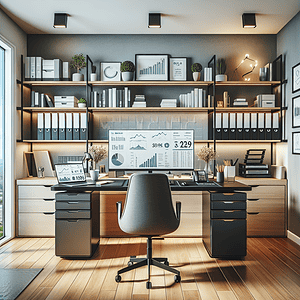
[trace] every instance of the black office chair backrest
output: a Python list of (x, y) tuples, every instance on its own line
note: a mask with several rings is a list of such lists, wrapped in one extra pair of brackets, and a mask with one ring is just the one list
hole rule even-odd
[(176, 230), (179, 226), (180, 218), (177, 219), (173, 206), (170, 188), (168, 178), (165, 174), (159, 174), (152, 173), (148, 174), (134, 174), (130, 179), (124, 209), (121, 217), (118, 218), (120, 228), (127, 233), (144, 236), (155, 236), (170, 233)]

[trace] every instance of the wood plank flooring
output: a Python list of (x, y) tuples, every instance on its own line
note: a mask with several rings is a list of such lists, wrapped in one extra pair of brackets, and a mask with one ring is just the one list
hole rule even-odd
[(127, 265), (129, 255), (144, 256), (146, 253), (146, 239), (125, 237), (127, 238), (102, 238), (99, 248), (91, 259), (75, 260), (63, 259), (55, 256), (53, 238), (16, 238), (0, 247), (0, 268), (43, 268), (42, 271), (17, 299), (34, 299), (38, 300), (49, 299), (67, 299), (136, 300), (194, 300), (198, 299), (209, 300), (253, 299), (257, 300), (274, 299), (300, 299), (300, 246), (285, 238), (248, 238), (248, 254), (243, 260), (223, 260), (210, 258), (203, 245), (201, 238), (169, 238), (153, 241), (153, 257), (168, 257), (170, 265), (180, 270), (182, 279), (181, 283), (174, 283), (174, 275), (152, 266), (152, 290), (146, 290), (147, 272), (147, 267), (140, 268), (123, 274), (121, 283), (115, 283), (115, 277), (117, 270)]

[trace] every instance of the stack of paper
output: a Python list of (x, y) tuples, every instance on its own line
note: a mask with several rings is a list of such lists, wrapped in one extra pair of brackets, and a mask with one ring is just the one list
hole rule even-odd
[(135, 95), (135, 99), (133, 104), (132, 107), (146, 107), (146, 104), (145, 95)]
[(235, 100), (234, 98), (233, 106), (246, 107), (248, 107), (248, 103), (245, 98), (236, 98)]
[(160, 104), (161, 107), (177, 107), (177, 99), (162, 99), (161, 103)]

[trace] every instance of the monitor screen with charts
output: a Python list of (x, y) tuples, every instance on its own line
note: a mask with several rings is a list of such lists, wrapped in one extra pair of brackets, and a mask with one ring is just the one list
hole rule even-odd
[(194, 134), (193, 130), (109, 130), (109, 170), (148, 170), (165, 170), (169, 171), (174, 170), (194, 170)]
[(57, 179), (59, 183), (81, 183), (86, 182), (86, 179), (82, 163), (68, 163), (66, 164), (56, 164), (55, 167)]

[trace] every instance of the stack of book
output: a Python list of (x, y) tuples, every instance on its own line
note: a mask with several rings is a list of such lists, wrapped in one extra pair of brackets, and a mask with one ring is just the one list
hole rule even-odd
[(52, 100), (49, 95), (42, 93), (37, 92), (32, 90), (31, 93), (31, 107), (54, 107), (54, 104)]
[(214, 80), (212, 78), (212, 68), (208, 67), (205, 67), (204, 70), (204, 81), (210, 81)]
[(197, 88), (194, 88), (190, 93), (184, 94), (180, 94), (179, 97), (179, 103), (180, 107), (205, 107), (207, 106), (206, 95), (206, 90)]
[(161, 107), (177, 107), (177, 99), (162, 99), (161, 103), (160, 104)]
[(248, 107), (248, 103), (249, 104), (246, 100), (245, 98), (236, 98), (235, 100), (234, 98), (233, 106), (240, 107)]
[(133, 104), (132, 107), (146, 107), (146, 104), (145, 95), (135, 95), (135, 99)]

